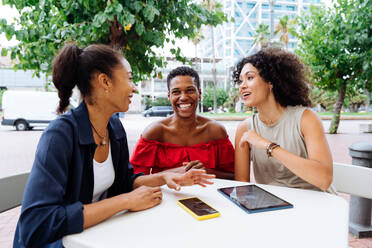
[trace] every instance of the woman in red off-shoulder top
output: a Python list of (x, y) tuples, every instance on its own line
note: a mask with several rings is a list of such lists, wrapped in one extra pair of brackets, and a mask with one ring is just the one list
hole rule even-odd
[(174, 110), (174, 115), (151, 124), (145, 129), (140, 139), (136, 145), (130, 161), (133, 166), (136, 173), (141, 172), (148, 174), (160, 172), (166, 170), (177, 172), (184, 172), (191, 168), (203, 168), (220, 178), (234, 179), (234, 149), (223, 126), (214, 120), (197, 115), (196, 112), (201, 95), (199, 76), (196, 71), (188, 67), (178, 67), (170, 72), (167, 78), (168, 96)]

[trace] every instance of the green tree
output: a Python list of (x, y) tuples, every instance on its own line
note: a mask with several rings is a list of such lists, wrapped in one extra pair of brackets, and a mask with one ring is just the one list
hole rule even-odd
[[(165, 60), (154, 52), (155, 47), (162, 48), (166, 42), (172, 42), (169, 37), (182, 38), (192, 38), (195, 32), (204, 24), (214, 26), (223, 22), (226, 18), (222, 11), (210, 11), (200, 4), (188, 1), (162, 0), (164, 1), (146, 0), (65, 0), (56, 1), (50, 0), (3, 0), (2, 2), (16, 8), (21, 15), (12, 23), (8, 24), (5, 19), (0, 19), (0, 34), (4, 31), (8, 39), (14, 37), (21, 42), (12, 48), (2, 50), (3, 56), (9, 51), (12, 59), (18, 58), (19, 62), (14, 69), (35, 70), (38, 77), (41, 72), (51, 73), (51, 62), (56, 53), (66, 42), (75, 41), (78, 45), (85, 46), (94, 43), (110, 44), (114, 49), (121, 49), (131, 64), (135, 80), (148, 76), (165, 65)], [(181, 48), (171, 48), (171, 51), (178, 60), (185, 62), (186, 60), (181, 54)]]
[(240, 99), (239, 87), (238, 87), (235, 85), (234, 85), (229, 89), (228, 94), (228, 98), (226, 103), (225, 104), (229, 109), (230, 112), (235, 112), (235, 109), (236, 105)]
[(269, 26), (262, 23), (261, 23), (256, 30), (256, 34), (254, 36), (254, 43), (255, 45), (259, 44), (261, 48), (262, 47), (267, 43), (270, 41), (270, 33)]
[(281, 42), (285, 45), (286, 49), (288, 49), (289, 38), (289, 34), (295, 36), (297, 35), (296, 30), (296, 20), (294, 19), (289, 19), (289, 16), (285, 15), (279, 19), (279, 21), (275, 27), (275, 35), (279, 35), (280, 36), (279, 38)]
[(350, 94), (345, 97), (345, 101), (344, 105), (352, 112), (358, 112), (359, 109), (363, 104), (364, 106), (367, 96), (357, 91), (353, 92), (354, 91), (350, 91), (349, 93)]
[(154, 100), (156, 101), (152, 101), (151, 107), (152, 106), (171, 106), (171, 104), (168, 99), (167, 97), (159, 97)]
[(300, 29), (298, 37), (300, 41), (299, 48), (297, 52), (311, 69), (311, 77), (316, 86), (320, 89), (328, 91), (336, 91), (338, 96), (335, 104), (334, 113), (329, 132), (332, 133), (337, 133), (340, 117), (340, 113), (346, 94), (364, 89), (367, 84), (369, 89), (372, 87), (372, 26), (371, 20), (372, 8), (372, 0), (337, 0), (333, 8), (326, 9), (322, 8), (311, 7), (310, 15), (306, 15), (300, 19)]
[(2, 96), (5, 91), (5, 89), (0, 89), (0, 113), (2, 110)]
[(317, 88), (313, 88), (310, 96), (313, 103), (315, 104), (319, 104), (321, 107), (323, 109), (328, 112), (332, 111), (334, 110), (334, 106), (336, 102), (337, 94), (338, 93), (334, 91), (330, 91), (322, 90)]
[[(214, 105), (214, 91), (213, 87), (210, 87), (210, 86), (206, 88), (205, 89), (203, 93), (203, 106), (207, 108), (215, 106)], [(216, 90), (217, 107), (219, 107), (221, 106), (227, 101), (228, 97), (229, 97), (227, 92), (222, 88), (218, 87)]]

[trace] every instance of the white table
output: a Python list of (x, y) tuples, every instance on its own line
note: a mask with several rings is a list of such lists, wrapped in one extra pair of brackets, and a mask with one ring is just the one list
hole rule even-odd
[[(199, 186), (183, 187), (179, 193), (163, 186), (163, 200), (161, 204), (151, 209), (139, 212), (128, 212), (115, 216), (96, 226), (90, 228), (80, 233), (63, 237), (63, 243), (66, 248), (87, 247), (154, 247), (171, 248), (211, 247), (216, 248), (221, 247), (249, 247), (258, 248), (262, 247), (313, 248), (347, 247), (348, 241), (348, 204), (343, 198), (322, 192), (264, 185), (258, 185), (270, 192), (293, 204), (295, 208), (248, 214), (217, 192), (217, 188), (230, 186), (248, 184), (241, 182), (215, 179), (215, 184), (204, 188)], [(221, 212), (221, 217), (200, 221), (195, 219), (177, 204), (177, 200), (182, 198), (196, 196)]]

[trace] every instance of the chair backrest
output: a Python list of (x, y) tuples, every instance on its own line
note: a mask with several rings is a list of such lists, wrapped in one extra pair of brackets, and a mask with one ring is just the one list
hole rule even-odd
[(21, 174), (7, 177), (3, 178), (0, 178), (0, 213), (8, 210), (17, 206), (21, 205), (24, 191), (25, 187), (29, 174), (30, 173), (23, 173), (25, 174)]
[(354, 165), (338, 163), (334, 163), (333, 172), (333, 180), (332, 184), (337, 190), (339, 192), (345, 193), (365, 198), (372, 199), (372, 168), (368, 168)]

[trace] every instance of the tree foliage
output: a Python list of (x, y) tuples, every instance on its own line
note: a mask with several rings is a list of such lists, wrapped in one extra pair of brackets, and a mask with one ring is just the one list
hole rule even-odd
[[(154, 52), (154, 48), (163, 48), (166, 41), (176, 43), (169, 37), (178, 38), (193, 38), (202, 25), (218, 25), (227, 19), (222, 11), (211, 12), (201, 5), (191, 1), (183, 0), (179, 1), (171, 0), (133, 0), (129, 1), (123, 0), (62, 0), (58, 1), (48, 0), (3, 0), (3, 4), (7, 4), (17, 9), (21, 15), (12, 23), (7, 23), (5, 19), (0, 19), (0, 35), (3, 31), (8, 39), (15, 37), (21, 43), (11, 48), (2, 50), (3, 55), (10, 53), (12, 59), (18, 58), (19, 62), (15, 69), (34, 69), (38, 75), (42, 72), (50, 72), (52, 59), (60, 48), (67, 42), (73, 41), (82, 46), (97, 43), (108, 44), (117, 49), (121, 49), (132, 66), (134, 76), (137, 80), (152, 73), (165, 65), (165, 60)], [(182, 56), (180, 48), (171, 48), (171, 53), (179, 60), (185, 62), (185, 58)]]
[(269, 28), (271, 28), (267, 25), (262, 23), (260, 23), (258, 27), (255, 32), (256, 32), (254, 36), (254, 44), (258, 44), (262, 47), (264, 44), (269, 42), (270, 40), (270, 32)]
[(338, 128), (340, 113), (346, 95), (361, 91), (366, 87), (372, 89), (372, 0), (336, 0), (334, 8), (324, 9), (325, 8), (312, 7), (309, 15), (304, 16), (299, 22), (300, 29), (298, 37), (300, 41), (299, 48), (297, 52), (311, 69), (311, 76), (314, 83), (319, 89), (338, 92), (337, 100), (334, 110), (334, 116), (330, 128), (330, 133), (336, 133)]
[[(203, 106), (208, 108), (211, 107), (213, 108), (214, 104), (214, 92), (213, 87), (210, 87), (210, 86), (206, 88), (205, 89), (203, 93)], [(227, 101), (228, 97), (228, 93), (222, 88), (218, 87), (216, 90), (216, 93), (217, 107), (223, 106), (222, 105)]]
[(294, 36), (298, 35), (297, 34), (296, 29), (296, 19), (290, 19), (288, 15), (285, 15), (278, 20), (280, 21), (276, 24), (274, 33), (275, 35), (279, 35), (279, 39), (285, 46), (288, 50), (289, 39), (289, 36), (290, 34)]

